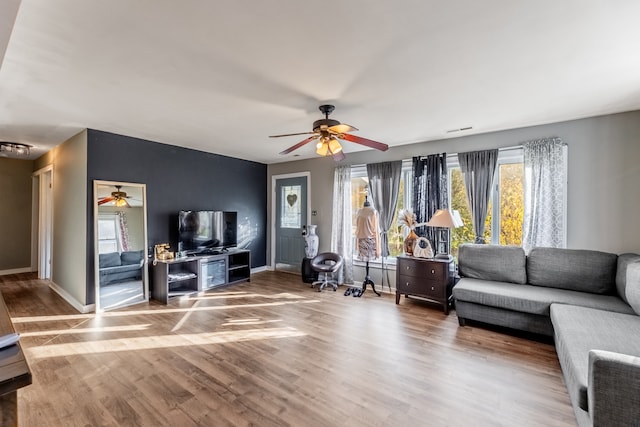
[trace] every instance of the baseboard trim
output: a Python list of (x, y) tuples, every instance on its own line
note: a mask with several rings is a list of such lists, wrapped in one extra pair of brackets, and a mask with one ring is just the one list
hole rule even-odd
[(84, 305), (77, 301), (74, 297), (61, 287), (54, 282), (50, 280), (49, 287), (59, 295), (68, 303), (74, 308), (81, 313), (87, 313), (95, 311), (95, 304)]
[(267, 266), (263, 266), (259, 267), (253, 268), (251, 270), (251, 274), (259, 273), (260, 272), (267, 271)]
[(5, 275), (16, 274), (25, 273), (29, 273), (33, 271), (30, 267), (25, 267), (23, 268), (12, 269), (4, 270), (0, 270), (0, 276)]

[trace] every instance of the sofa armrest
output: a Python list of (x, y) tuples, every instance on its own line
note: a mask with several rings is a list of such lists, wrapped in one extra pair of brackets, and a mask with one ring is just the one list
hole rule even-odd
[(590, 350), (589, 355), (588, 400), (589, 414), (594, 426), (633, 426), (640, 425), (640, 369), (640, 357), (599, 350)]

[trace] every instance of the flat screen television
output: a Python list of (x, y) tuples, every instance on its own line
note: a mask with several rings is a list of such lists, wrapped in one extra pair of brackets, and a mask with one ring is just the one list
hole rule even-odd
[(237, 246), (237, 212), (221, 211), (180, 211), (179, 216), (179, 226), (178, 251), (193, 254), (204, 253)]

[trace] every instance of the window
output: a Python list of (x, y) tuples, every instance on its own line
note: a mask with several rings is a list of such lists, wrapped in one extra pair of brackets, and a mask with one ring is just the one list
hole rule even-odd
[[(485, 239), (492, 244), (509, 245), (522, 245), (522, 230), (524, 214), (524, 170), (522, 148), (499, 151), (498, 163), (494, 177), (494, 188), (490, 202), (485, 227)], [(449, 155), (448, 161), (451, 209), (459, 211), (465, 226), (451, 230), (451, 254), (456, 256), (460, 244), (474, 241), (475, 237), (463, 179), (456, 155)], [(498, 230), (497, 234), (494, 230)]]
[(98, 254), (117, 252), (120, 252), (121, 247), (119, 237), (119, 223), (117, 214), (111, 215), (99, 215), (98, 222)]
[(281, 221), (280, 228), (288, 228), (299, 229), (302, 225), (301, 197), (302, 189), (302, 185), (294, 185), (290, 186), (282, 186), (281, 193)]
[[(411, 188), (411, 179), (412, 169), (410, 160), (404, 160), (402, 168), (402, 175), (399, 188), (399, 192), (395, 215), (388, 233), (389, 248), (390, 254), (389, 258), (394, 258), (403, 253), (403, 244), (406, 232), (397, 222), (397, 216), (399, 211), (410, 205), (411, 194), (405, 192), (405, 188)], [(354, 250), (353, 257), (357, 260), (357, 245), (355, 241), (356, 221), (356, 215), (358, 210), (363, 206), (365, 199), (369, 192), (366, 168), (363, 164), (356, 166), (352, 166), (351, 176), (352, 194), (351, 200), (352, 204), (352, 235), (354, 240), (353, 245)]]
[[(521, 245), (524, 213), (524, 176), (523, 153), (521, 146), (516, 148), (500, 150), (497, 167), (494, 177), (494, 188), (490, 202), (485, 227), (485, 238), (487, 243), (505, 245)], [(464, 223), (462, 227), (451, 230), (451, 254), (457, 257), (459, 244), (475, 241), (475, 237), (464, 182), (456, 154), (449, 154), (448, 161), (450, 209), (458, 210)], [(411, 207), (411, 190), (404, 191), (412, 188), (412, 172), (411, 159), (403, 161), (402, 176), (394, 220), (388, 234), (389, 239), (390, 259), (403, 253), (403, 244), (407, 231), (397, 224), (397, 215), (400, 210)], [(368, 190), (368, 179), (365, 165), (352, 167), (351, 175), (352, 193), (352, 235), (354, 239), (354, 259), (357, 259), (357, 246), (355, 242), (355, 222), (357, 211), (363, 206)], [(496, 234), (493, 230), (500, 230)]]

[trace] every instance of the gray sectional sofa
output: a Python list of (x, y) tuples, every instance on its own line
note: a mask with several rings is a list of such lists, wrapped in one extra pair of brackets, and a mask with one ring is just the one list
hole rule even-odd
[(99, 267), (100, 285), (102, 286), (127, 280), (141, 280), (142, 276), (143, 258), (143, 250), (138, 251), (124, 251), (121, 253), (115, 252), (111, 253), (99, 254)]
[(456, 310), (460, 325), (464, 326), (469, 321), (476, 321), (553, 337), (564, 378), (579, 426), (640, 426), (640, 310), (640, 255), (634, 254), (619, 255), (596, 251), (547, 248), (533, 248), (526, 257), (523, 248), (501, 246), (468, 244), (459, 248), (459, 273), (461, 278), (453, 290)]

